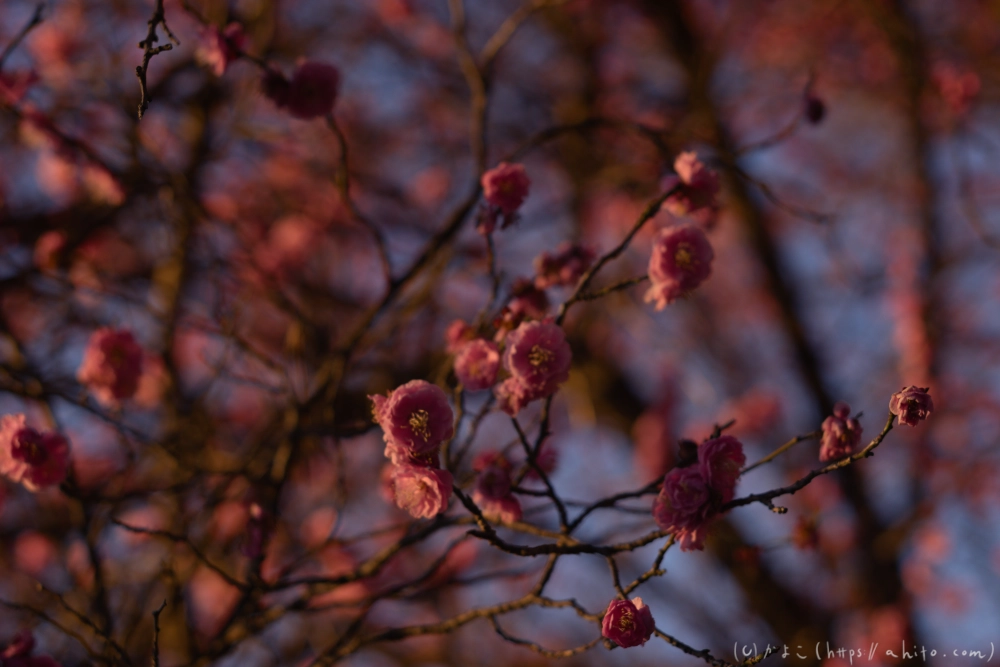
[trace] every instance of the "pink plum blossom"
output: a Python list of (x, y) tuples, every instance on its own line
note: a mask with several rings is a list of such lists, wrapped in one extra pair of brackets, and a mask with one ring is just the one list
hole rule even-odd
[(396, 464), (413, 459), (425, 460), (436, 455), (438, 447), (454, 434), (453, 413), (443, 389), (423, 380), (412, 380), (389, 393), (387, 397), (377, 395), (369, 396), (374, 405), (374, 417), (383, 430), (387, 456)]
[(77, 380), (88, 387), (98, 401), (105, 405), (116, 406), (123, 400), (131, 398), (137, 391), (143, 368), (144, 351), (138, 344), (130, 331), (123, 329), (102, 328), (92, 333), (85, 351), (83, 361), (77, 372)]
[(677, 299), (688, 294), (709, 277), (714, 254), (711, 245), (701, 228), (692, 223), (663, 229), (659, 234), (653, 249), (649, 264), (649, 277), (651, 284), (644, 297), (646, 302), (656, 301), (656, 310), (660, 310)]
[(645, 605), (640, 597), (636, 597), (631, 600), (615, 599), (609, 605), (605, 613), (602, 623), (602, 636), (615, 642), (619, 647), (626, 648), (644, 645), (651, 637), (655, 629), (655, 624), (649, 607)]
[(850, 418), (850, 406), (843, 402), (837, 402), (833, 409), (833, 415), (826, 418), (821, 425), (822, 435), (821, 440), (820, 461), (830, 461), (840, 459), (852, 454), (860, 441), (862, 433), (862, 427), (857, 419)]
[(721, 503), (727, 503), (733, 499), (736, 485), (740, 472), (746, 461), (742, 443), (734, 437), (725, 435), (705, 441), (697, 449), (698, 460), (704, 478), (710, 489), (718, 495)]
[(668, 472), (664, 479), (663, 487), (653, 503), (653, 516), (658, 526), (663, 530), (673, 533), (683, 551), (702, 550), (709, 520), (713, 514), (711, 488), (705, 479), (702, 465), (693, 465), (682, 468), (675, 468)]
[(500, 363), (500, 355), (495, 343), (481, 339), (475, 339), (461, 346), (455, 357), (454, 368), (457, 377), (465, 389), (469, 391), (478, 391), (488, 389), (495, 383)]
[(286, 108), (293, 117), (304, 119), (311, 119), (331, 113), (338, 93), (340, 78), (338, 69), (325, 63), (306, 61), (297, 67), (290, 81), (279, 72), (268, 68), (263, 75), (262, 86), (264, 94), (280, 108)]
[(538, 288), (532, 280), (525, 278), (518, 278), (512, 285), (511, 299), (508, 305), (509, 310), (512, 315), (520, 318), (517, 323), (526, 318), (540, 319), (545, 317), (549, 308), (549, 300), (545, 292)]
[(897, 415), (899, 424), (915, 426), (930, 415), (934, 408), (933, 401), (929, 394), (929, 388), (921, 388), (914, 386), (908, 386), (891, 396), (889, 407), (891, 413)]
[(404, 463), (394, 467), (392, 482), (395, 501), (398, 507), (405, 510), (415, 518), (431, 518), (446, 510), (453, 487), (453, 477), (447, 470)]
[(213, 71), (216, 76), (222, 76), (230, 64), (239, 58), (240, 52), (244, 49), (246, 42), (246, 36), (241, 25), (233, 21), (221, 30), (214, 25), (203, 32), (201, 45), (196, 52), (196, 57), (199, 62)]
[(495, 389), (495, 393), (503, 410), (512, 416), (517, 414), (526, 404), (553, 394), (569, 377), (572, 354), (561, 327), (549, 321), (524, 322), (507, 337), (503, 360), (504, 368), (512, 375)]
[(511, 216), (520, 208), (529, 191), (530, 181), (522, 164), (502, 163), (484, 173), (481, 178), (481, 183), (486, 201), (491, 205), (497, 208), (506, 216)]
[(686, 216), (702, 209), (717, 207), (716, 199), (719, 189), (719, 179), (718, 174), (704, 165), (694, 152), (683, 152), (675, 159), (674, 168), (678, 176), (665, 179), (663, 185), (667, 188), (678, 188), (664, 203), (665, 208), (675, 216)]
[(522, 511), (520, 503), (511, 491), (510, 464), (502, 455), (487, 452), (493, 456), (479, 456), (472, 467), (480, 469), (472, 495), (472, 499), (480, 507), (484, 516), (492, 521), (510, 523), (521, 519)]
[(456, 354), (463, 345), (476, 337), (475, 329), (459, 318), (450, 323), (445, 332), (446, 345), (446, 349), (449, 353)]
[[(557, 466), (559, 461), (559, 452), (557, 448), (548, 441), (544, 441), (539, 449), (535, 461), (536, 465), (547, 475), (551, 475)], [(533, 479), (539, 479), (540, 477), (535, 467), (529, 467), (526, 476)]]
[(571, 244), (567, 242), (559, 245), (554, 254), (544, 252), (533, 260), (536, 274), (535, 286), (540, 289), (557, 286), (574, 286), (595, 260), (597, 254), (590, 248), (580, 244)]
[(9, 105), (15, 105), (19, 103), (27, 93), (31, 86), (38, 82), (39, 78), (38, 74), (32, 70), (19, 70), (21, 71), (0, 72), (0, 100)]
[(33, 492), (47, 486), (59, 484), (66, 478), (69, 466), (69, 443), (60, 433), (52, 431), (41, 433), (25, 425), (25, 415), (6, 415), (0, 421), (0, 473), (12, 481), (20, 483)]

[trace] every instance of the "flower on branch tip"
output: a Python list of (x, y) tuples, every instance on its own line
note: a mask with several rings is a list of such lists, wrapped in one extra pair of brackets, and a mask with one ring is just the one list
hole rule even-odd
[(500, 356), (496, 343), (482, 339), (475, 339), (465, 343), (459, 347), (455, 357), (454, 367), (455, 373), (463, 387), (469, 391), (479, 391), (488, 389), (495, 384), (500, 363)]
[(262, 80), (263, 93), (280, 108), (286, 108), (293, 117), (304, 119), (311, 119), (331, 113), (338, 93), (340, 78), (339, 70), (334, 66), (319, 62), (305, 61), (299, 65), (289, 80), (276, 70), (269, 68), (265, 70)]
[(393, 467), (392, 484), (394, 498), (397, 506), (406, 511), (415, 518), (432, 518), (446, 510), (453, 490), (453, 479), (450, 472), (434, 467), (404, 463)]
[(520, 208), (528, 194), (530, 185), (530, 181), (522, 164), (503, 162), (484, 173), (481, 178), (481, 183), (485, 199), (488, 204), (498, 209), (505, 217), (510, 217)]
[(742, 469), (746, 462), (742, 443), (734, 437), (722, 434), (720, 437), (708, 440), (700, 444), (697, 449), (698, 462), (702, 472), (703, 477), (711, 490), (717, 495), (720, 503), (729, 503), (735, 495), (735, 488)]
[(87, 345), (82, 363), (77, 372), (77, 379), (81, 384), (86, 385), (98, 401), (105, 405), (116, 406), (122, 401), (133, 397), (138, 388), (143, 369), (144, 351), (135, 340), (131, 332), (125, 329), (101, 328), (92, 334)]
[(484, 516), (491, 521), (509, 523), (521, 520), (522, 510), (519, 500), (512, 494), (511, 465), (499, 452), (488, 452), (479, 456), (473, 464), (473, 468), (479, 472), (472, 494), (472, 499), (480, 508)]
[(714, 513), (711, 487), (704, 477), (704, 465), (699, 465), (673, 469), (665, 475), (663, 487), (653, 502), (653, 515), (658, 527), (674, 535), (683, 551), (703, 549), (708, 524)]
[(899, 424), (915, 426), (930, 415), (934, 408), (932, 399), (929, 394), (929, 388), (921, 388), (914, 386), (908, 386), (891, 396), (889, 407), (891, 413), (897, 416)]
[(417, 461), (426, 461), (435, 457), (441, 444), (454, 435), (453, 414), (445, 392), (437, 386), (423, 380), (413, 380), (391, 391), (388, 396), (372, 395), (374, 420), (384, 429), (385, 453), (394, 464)]
[(714, 252), (704, 232), (698, 225), (686, 224), (661, 230), (656, 240), (649, 263), (649, 277), (651, 284), (644, 297), (646, 302), (656, 301), (656, 310), (660, 310), (677, 299), (690, 293), (710, 276)]
[(212, 70), (216, 76), (222, 76), (230, 64), (238, 59), (246, 44), (246, 36), (241, 25), (233, 21), (221, 30), (216, 26), (205, 29), (202, 34), (202, 42), (196, 52), (197, 61)]
[(631, 600), (615, 599), (609, 605), (605, 613), (602, 623), (602, 636), (613, 641), (622, 648), (626, 648), (644, 645), (651, 637), (655, 629), (655, 624), (649, 607), (645, 605), (640, 597), (636, 597)]
[(550, 321), (525, 322), (507, 336), (502, 365), (512, 375), (494, 390), (503, 412), (514, 416), (528, 403), (551, 395), (568, 379), (572, 358), (572, 354), (562, 328)]
[(559, 245), (554, 254), (544, 252), (534, 259), (534, 265), (536, 276), (534, 283), (538, 290), (556, 286), (574, 286), (596, 258), (595, 252), (590, 248), (580, 244), (571, 244), (567, 242)]
[(852, 454), (860, 441), (862, 433), (862, 427), (857, 419), (850, 418), (850, 406), (841, 401), (836, 403), (833, 409), (833, 415), (826, 417), (821, 426), (822, 435), (821, 439), (820, 460), (824, 462), (841, 459)]
[(664, 207), (672, 214), (679, 217), (687, 216), (697, 211), (717, 208), (717, 197), (720, 187), (718, 174), (699, 160), (695, 152), (682, 152), (676, 159), (674, 165), (676, 176), (664, 179), (664, 186), (668, 188), (677, 187), (676, 191), (664, 202)]

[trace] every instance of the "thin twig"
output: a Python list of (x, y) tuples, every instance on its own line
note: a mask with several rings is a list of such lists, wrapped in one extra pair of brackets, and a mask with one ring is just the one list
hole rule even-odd
[(0, 69), (1, 71), (7, 59), (33, 28), (40, 24), (44, 18), (44, 3), (39, 3), (36, 7), (35, 11), (29, 21), (10, 42), (0, 55)]
[(154, 629), (152, 653), (152, 667), (159, 667), (159, 635), (160, 631), (159, 622), (159, 617), (161, 613), (167, 605), (167, 601), (165, 599), (159, 608), (152, 612), (154, 625)]
[[(174, 44), (180, 45), (179, 41), (169, 28), (165, 19), (163, 0), (156, 0), (154, 12), (148, 22), (148, 30), (146, 38), (138, 43), (138, 47), (144, 50), (142, 65), (136, 66), (136, 74), (140, 84), (141, 98), (138, 108), (138, 118), (141, 120), (151, 101), (147, 86), (147, 75), (149, 63), (152, 57), (162, 52), (171, 50)], [(153, 47), (159, 39), (157, 33), (157, 28), (160, 24), (173, 44), (169, 44)]]

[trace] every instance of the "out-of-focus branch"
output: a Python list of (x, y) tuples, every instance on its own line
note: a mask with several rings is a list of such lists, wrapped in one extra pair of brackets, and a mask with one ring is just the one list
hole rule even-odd
[(25, 38), (33, 28), (42, 23), (44, 15), (45, 3), (39, 3), (36, 8), (32, 16), (26, 24), (8, 44), (0, 54), (0, 69), (1, 71), (7, 59)]

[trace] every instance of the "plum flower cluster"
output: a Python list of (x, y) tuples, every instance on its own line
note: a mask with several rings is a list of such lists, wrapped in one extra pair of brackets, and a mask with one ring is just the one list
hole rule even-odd
[(697, 462), (687, 466), (673, 469), (665, 476), (662, 489), (654, 501), (652, 510), (655, 521), (660, 528), (673, 534), (683, 551), (703, 549), (708, 524), (717, 513), (720, 507), (734, 498), (736, 485), (745, 460), (742, 443), (734, 437), (723, 435), (704, 442), (697, 447)]
[(592, 248), (579, 244), (561, 243), (554, 253), (544, 252), (533, 261), (536, 274), (534, 283), (538, 290), (556, 286), (574, 286), (596, 259), (596, 255)]
[(516, 221), (518, 211), (529, 193), (530, 181), (522, 164), (503, 162), (484, 173), (481, 178), (481, 183), (485, 204), (480, 210), (477, 228), (483, 235), (490, 234), (495, 230), (497, 222), (501, 221), (501, 228), (505, 229)]
[(22, 485), (29, 490), (35, 492), (43, 488), (61, 483), (66, 478), (69, 467), (69, 443), (62, 434), (52, 431), (41, 433), (27, 426), (24, 414), (3, 416), (0, 420), (0, 473), (11, 481)]
[(889, 407), (891, 413), (897, 416), (898, 423), (911, 426), (915, 426), (930, 415), (934, 409), (933, 401), (929, 394), (929, 388), (921, 388), (914, 386), (909, 386), (891, 395)]
[(821, 439), (820, 460), (824, 462), (841, 459), (852, 454), (861, 440), (862, 428), (858, 420), (850, 417), (850, 406), (843, 402), (837, 402), (833, 409), (833, 415), (826, 417), (821, 426), (822, 435)]
[(550, 396), (568, 379), (572, 356), (562, 328), (550, 321), (532, 321), (523, 323), (507, 336), (503, 359), (503, 367), (511, 375), (494, 389), (501, 410), (514, 417), (530, 402)]
[(522, 509), (519, 500), (512, 494), (511, 464), (500, 452), (486, 452), (478, 457), (473, 463), (473, 468), (478, 474), (472, 494), (472, 498), (487, 519), (497, 522), (508, 523), (519, 521), (522, 516)]
[(121, 401), (132, 398), (138, 389), (143, 369), (144, 353), (130, 331), (122, 329), (102, 328), (92, 334), (87, 345), (82, 363), (77, 372), (77, 380), (88, 388), (99, 402), (108, 406), (118, 406)]
[(369, 396), (373, 403), (374, 419), (383, 428), (386, 456), (392, 463), (390, 483), (396, 504), (415, 518), (431, 518), (446, 510), (453, 486), (453, 479), (449, 471), (439, 468), (439, 447), (454, 435), (453, 414), (444, 391), (435, 385), (422, 380), (413, 380), (395, 389), (385, 397), (378, 395)]
[(644, 297), (646, 302), (655, 302), (655, 309), (660, 310), (679, 298), (687, 295), (696, 288), (710, 276), (714, 252), (704, 232), (698, 225), (686, 224), (662, 229), (657, 237), (650, 260), (648, 270), (649, 279), (651, 284)]
[(340, 81), (340, 74), (337, 68), (328, 64), (310, 61), (305, 61), (298, 66), (289, 81), (280, 71), (269, 68), (264, 71), (262, 82), (262, 91), (278, 108), (285, 109), (295, 118), (308, 119), (320, 117), (331, 113), (337, 97)]
[(665, 208), (672, 214), (678, 217), (691, 216), (710, 226), (717, 215), (717, 197), (720, 187), (718, 174), (702, 163), (694, 152), (683, 152), (675, 159), (674, 168), (676, 175), (667, 177), (663, 183), (665, 189), (676, 188), (676, 190), (664, 203)]
[(636, 597), (631, 600), (625, 599), (615, 599), (609, 604), (602, 621), (602, 636), (613, 641), (622, 648), (626, 648), (643, 645), (652, 635), (655, 629), (655, 624), (649, 607), (645, 605), (640, 597)]

